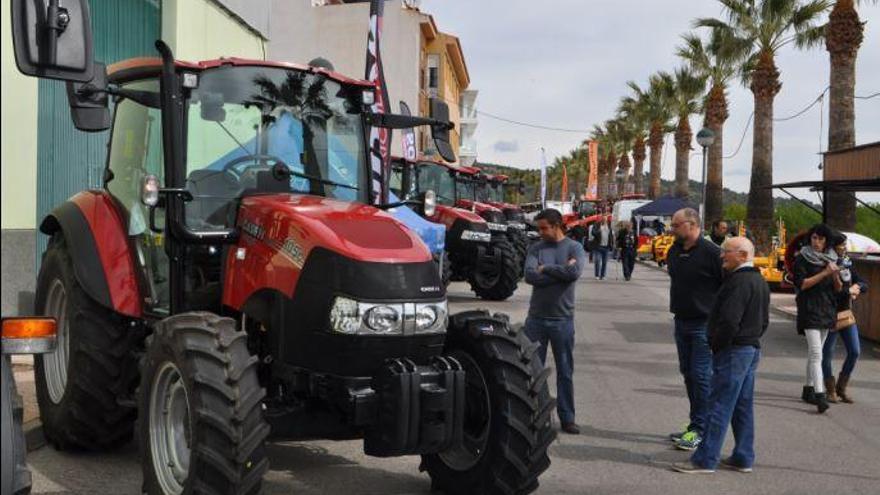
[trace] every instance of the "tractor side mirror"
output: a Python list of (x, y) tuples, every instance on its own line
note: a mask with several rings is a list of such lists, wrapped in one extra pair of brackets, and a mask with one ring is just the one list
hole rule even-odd
[(73, 121), (76, 129), (86, 132), (99, 132), (109, 129), (111, 125), (111, 119), (108, 102), (108, 87), (106, 69), (105, 64), (96, 62), (93, 71), (94, 75), (93, 79), (85, 83), (69, 81), (66, 83), (67, 95)]
[(88, 0), (65, 0), (61, 6), (59, 0), (11, 0), (12, 31), (15, 59), (19, 71), (25, 75), (70, 81), (87, 82), (93, 79), (94, 72), (93, 57), (93, 43)]
[[(442, 158), (448, 162), (453, 162), (456, 160), (455, 153), (450, 142), (450, 125), (431, 125), (432, 136), (437, 149)], [(431, 118), (437, 121), (445, 122), (449, 122), (449, 112), (448, 105), (444, 102), (436, 98), (431, 98), (430, 103)]]

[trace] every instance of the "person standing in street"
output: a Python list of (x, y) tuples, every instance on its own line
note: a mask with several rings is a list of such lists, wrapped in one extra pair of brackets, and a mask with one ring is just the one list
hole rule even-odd
[(726, 221), (722, 220), (716, 220), (712, 225), (710, 236), (710, 240), (717, 245), (721, 246), (725, 240), (729, 237), (729, 227)]
[(823, 347), (829, 332), (835, 327), (837, 320), (837, 294), (843, 287), (839, 274), (840, 269), (837, 263), (837, 253), (829, 246), (834, 232), (825, 224), (817, 224), (811, 230), (808, 244), (802, 247), (796, 256), (792, 270), (794, 285), (796, 290), (797, 326), (798, 333), (805, 336), (807, 343), (806, 383), (802, 392), (802, 400), (816, 406), (819, 413), (823, 413), (829, 408), (821, 366)]
[(616, 241), (616, 245), (619, 250), (619, 258), (622, 264), (624, 277), (626, 281), (630, 281), (633, 273), (637, 251), (637, 241), (634, 233), (629, 223), (625, 222), (620, 222)]
[[(723, 467), (741, 472), (751, 472), (755, 459), (754, 444), (754, 394), (755, 374), (760, 358), (760, 339), (769, 326), (770, 289), (758, 269), (753, 266), (754, 245), (745, 237), (734, 237), (724, 241), (721, 247), (724, 270), (729, 274), (722, 285), (708, 319), (708, 333), (712, 356), (713, 370), (708, 419), (703, 438), (689, 462), (673, 464), (673, 470), (684, 473), (713, 473), (720, 462)], [(732, 455), (724, 460), (720, 458), (728, 424), (732, 426), (735, 442)]]
[[(847, 390), (851, 375), (859, 358), (860, 352), (859, 330), (852, 311), (852, 303), (867, 292), (869, 287), (867, 281), (858, 275), (852, 266), (852, 261), (846, 254), (846, 235), (838, 234), (835, 238), (833, 247), (838, 256), (838, 264), (840, 268), (840, 277), (843, 284), (843, 290), (837, 293), (837, 302), (838, 322), (836, 326), (841, 326), (841, 313), (850, 318), (842, 328), (838, 328), (829, 334), (823, 347), (822, 367), (828, 401), (832, 403), (853, 403), (852, 397)], [(839, 335), (846, 350), (846, 357), (836, 380), (833, 374), (832, 359), (836, 342)]]
[(579, 435), (580, 431), (575, 421), (575, 412), (573, 378), (574, 316), (575, 286), (586, 262), (586, 256), (581, 244), (565, 236), (561, 213), (554, 209), (547, 209), (535, 216), (541, 241), (532, 245), (527, 252), (525, 267), (525, 281), (533, 287), (524, 330), (527, 337), (540, 345), (538, 352), (542, 362), (546, 364), (547, 346), (551, 345), (556, 366), (557, 394), (557, 411), (563, 432)]
[(675, 212), (671, 226), (676, 239), (669, 251), (667, 259), (668, 273), (671, 279), (670, 292), (670, 311), (674, 314), (675, 335), (680, 371), (683, 376), (690, 405), (689, 423), (684, 431), (669, 435), (676, 447), (683, 450), (693, 450), (699, 445), (706, 430), (709, 397), (712, 372), (712, 362), (707, 333), (707, 320), (723, 279), (722, 261), (720, 257), (720, 248), (702, 236), (699, 213), (691, 207)]
[(594, 272), (596, 280), (604, 280), (607, 270), (607, 262), (609, 253), (612, 247), (613, 234), (607, 220), (603, 220), (594, 224), (591, 230), (593, 242), (593, 248)]

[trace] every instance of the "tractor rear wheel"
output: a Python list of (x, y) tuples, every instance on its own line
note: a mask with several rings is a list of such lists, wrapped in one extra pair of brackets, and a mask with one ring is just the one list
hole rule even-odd
[(262, 409), (265, 390), (260, 386), (257, 374), (258, 358), (248, 351), (245, 332), (237, 330), (234, 320), (203, 312), (177, 314), (158, 323), (149, 339), (139, 394), (139, 435), (145, 493), (167, 495), (194, 493), (241, 495), (259, 493), (268, 464), (264, 444), (269, 432)]
[(451, 270), (451, 263), (448, 252), (444, 250), (443, 252), (434, 255), (435, 262), (438, 264), (442, 283), (444, 289), (450, 285), (452, 271)]
[(520, 277), (520, 269), (517, 262), (518, 256), (515, 249), (505, 237), (497, 237), (492, 240), (487, 253), (477, 260), (474, 268), (468, 276), (468, 280), (474, 293), (482, 299), (497, 301), (507, 300), (515, 291)]
[(517, 265), (519, 269), (519, 276), (521, 279), (524, 275), (524, 269), (529, 243), (527, 236), (524, 231), (511, 230), (511, 242), (513, 245), (518, 257)]
[(550, 395), (547, 383), (550, 370), (544, 366), (536, 352), (537, 347), (520, 331), (512, 329), (504, 315), (491, 316), (487, 311), (470, 311), (451, 316), (445, 352), (460, 362), (466, 372), (465, 410), (463, 442), (442, 453), (423, 456), (420, 469), (428, 472), (434, 488), (449, 494), (523, 495), (538, 489), (538, 476), (550, 466), (547, 450), (556, 435), (550, 420), (556, 402)]
[(44, 434), (49, 443), (60, 449), (105, 450), (118, 447), (132, 438), (136, 409), (118, 402), (119, 397), (129, 397), (137, 385), (137, 363), (131, 351), (139, 344), (140, 334), (126, 318), (99, 304), (86, 294), (75, 277), (71, 253), (61, 233), (52, 238), (44, 255), (37, 282), (36, 313), (57, 319), (57, 346), (54, 352), (35, 356), (35, 379), (37, 396)]

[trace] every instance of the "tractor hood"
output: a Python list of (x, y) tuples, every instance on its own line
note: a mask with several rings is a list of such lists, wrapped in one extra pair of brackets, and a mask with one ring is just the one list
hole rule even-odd
[(293, 194), (267, 194), (243, 198), (238, 223), (244, 236), (250, 236), (276, 247), (300, 266), (312, 249), (320, 247), (357, 261), (385, 263), (409, 263), (431, 261), (431, 253), (423, 241), (403, 223), (390, 214), (369, 205), (354, 203), (309, 195)]

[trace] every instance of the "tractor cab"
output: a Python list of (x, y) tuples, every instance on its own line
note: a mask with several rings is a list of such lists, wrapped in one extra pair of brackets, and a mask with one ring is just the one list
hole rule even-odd
[[(444, 159), (452, 159), (447, 105), (432, 98), (430, 118), (389, 114), (379, 47), (384, 0), (371, 0), (367, 65), (370, 82), (348, 78), (323, 67), (231, 58), (194, 63), (176, 60), (166, 42), (155, 42), (160, 57), (130, 60), (108, 67), (94, 61), (88, 0), (11, 1), (16, 64), (24, 75), (64, 80), (75, 128), (89, 133), (111, 129), (102, 188), (80, 192), (58, 206), (41, 222), (40, 231), (50, 237), (36, 284), (35, 311), (57, 320), (57, 350), (35, 358), (37, 398), (46, 440), (61, 449), (109, 450), (139, 438), (144, 494), (157, 495), (188, 493), (258, 493), (268, 466), (267, 440), (362, 439), (365, 454), (381, 457), (420, 455), (434, 486), (448, 493), (494, 493), (500, 485), (531, 493), (549, 462), (546, 452), (555, 435), (546, 412), (553, 409), (543, 365), (526, 335), (484, 310), (448, 315), (445, 287), (427, 245), (388, 210), (407, 204), (426, 216), (434, 215), (431, 190), (420, 189), (418, 198), (390, 203), (388, 147), (390, 130), (430, 125), (436, 148)], [(462, 210), (447, 230), (462, 240), (486, 241), (462, 255), (487, 299), (504, 299), (515, 291), (514, 257), (506, 241), (495, 242), (481, 217)], [(433, 188), (450, 210), (456, 198), (455, 176), (445, 168)], [(494, 373), (516, 367), (516, 377)]]

